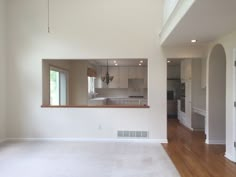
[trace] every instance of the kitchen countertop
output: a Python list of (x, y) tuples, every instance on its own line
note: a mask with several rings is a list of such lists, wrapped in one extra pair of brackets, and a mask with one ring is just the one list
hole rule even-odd
[(205, 117), (206, 117), (206, 110), (200, 108), (194, 107), (192, 107), (193, 112), (201, 115)]
[(137, 98), (131, 97), (133, 98), (129, 97), (97, 97), (89, 99), (92, 100), (97, 100), (101, 101), (99, 100), (113, 99), (128, 99), (132, 100), (133, 99), (137, 100), (138, 99), (138, 100), (141, 99), (146, 99), (148, 98)]
[(140, 105), (146, 106), (147, 104), (147, 98), (141, 98), (119, 97), (95, 97), (97, 98), (92, 98), (88, 100), (88, 105), (94, 106), (93, 105), (99, 106), (104, 105), (111, 105), (116, 106), (114, 105), (125, 106), (142, 106)]
[(94, 100), (97, 101), (95, 100), (99, 101), (106, 100), (108, 98), (106, 97), (97, 97), (89, 99), (92, 100)]
[(86, 105), (70, 106), (71, 105), (65, 106), (56, 106), (46, 105), (42, 105), (41, 108), (150, 108), (150, 106), (144, 105), (146, 106), (142, 105), (104, 105), (96, 106), (98, 105), (92, 106)]

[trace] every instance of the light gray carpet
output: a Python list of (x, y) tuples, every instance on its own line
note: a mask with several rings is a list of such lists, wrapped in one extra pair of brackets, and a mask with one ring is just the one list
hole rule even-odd
[(0, 144), (0, 176), (3, 177), (179, 177), (179, 174), (166, 153), (160, 144), (128, 143), (95, 142), (6, 142)]

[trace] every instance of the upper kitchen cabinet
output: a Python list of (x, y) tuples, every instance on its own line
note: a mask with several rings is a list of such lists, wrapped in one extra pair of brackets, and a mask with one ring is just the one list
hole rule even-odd
[(181, 81), (182, 83), (192, 79), (192, 59), (185, 59), (181, 61), (181, 71), (180, 75), (181, 77)]
[(136, 74), (136, 78), (139, 79), (144, 79), (145, 75), (145, 68), (147, 67), (137, 67)]
[(103, 83), (101, 79), (102, 75), (102, 67), (101, 66), (97, 66), (96, 69), (97, 77), (96, 75), (95, 84), (95, 88), (103, 88)]
[(180, 69), (180, 61), (178, 60), (167, 60), (170, 61), (167, 66), (168, 70), (167, 68), (167, 79), (173, 80), (180, 79), (180, 72), (181, 74)]
[[(107, 64), (106, 60), (92, 60), (90, 63), (96, 66), (97, 78), (96, 76), (95, 84), (95, 88), (128, 88), (128, 80), (131, 79), (143, 79), (144, 81), (144, 88), (147, 88), (147, 62), (146, 60), (142, 60), (141, 59), (142, 63), (138, 60), (132, 59), (128, 60), (124, 60), (122, 59), (120, 60), (108, 60), (108, 70), (109, 76), (113, 76), (113, 79), (108, 85), (104, 82), (103, 82), (101, 78), (105, 76), (107, 72), (107, 68), (106, 64)], [(140, 67), (139, 64), (143, 64)]]
[(145, 75), (145, 72), (148, 70), (144, 69), (147, 67), (143, 67), (139, 66), (141, 67), (129, 67), (128, 70), (128, 78), (131, 79), (144, 79)]
[(137, 67), (129, 67), (128, 70), (128, 78), (132, 78), (135, 79), (136, 78), (136, 74), (137, 70), (136, 72), (137, 68), (136, 70)]
[(102, 76), (105, 76), (107, 71), (107, 67), (102, 67), (98, 66), (97, 69), (97, 75), (95, 83), (95, 88), (128, 88), (128, 67), (109, 67), (108, 69), (109, 75), (114, 77), (112, 81), (108, 85), (101, 80)]
[(148, 72), (147, 67), (144, 67), (144, 88), (148, 88)]
[(128, 67), (119, 67), (119, 88), (128, 88)]

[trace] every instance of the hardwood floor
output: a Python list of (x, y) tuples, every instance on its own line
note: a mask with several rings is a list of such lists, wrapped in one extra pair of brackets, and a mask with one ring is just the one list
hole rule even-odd
[(236, 177), (236, 164), (228, 160), (224, 157), (225, 149), (225, 145), (207, 145), (204, 143), (205, 139), (205, 136), (203, 132), (192, 132), (186, 128), (179, 124), (178, 119), (168, 119), (168, 138), (169, 144), (163, 144), (164, 148), (172, 160), (179, 172), (182, 177)]

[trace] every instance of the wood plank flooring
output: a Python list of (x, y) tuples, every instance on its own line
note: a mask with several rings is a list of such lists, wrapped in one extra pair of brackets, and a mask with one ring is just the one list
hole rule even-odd
[(236, 177), (236, 164), (228, 160), (224, 157), (225, 149), (225, 145), (207, 145), (203, 142), (205, 141), (205, 136), (203, 132), (192, 132), (184, 127), (179, 123), (177, 119), (168, 119), (168, 138), (169, 144), (163, 144), (164, 148), (172, 160), (179, 172), (182, 177)]

